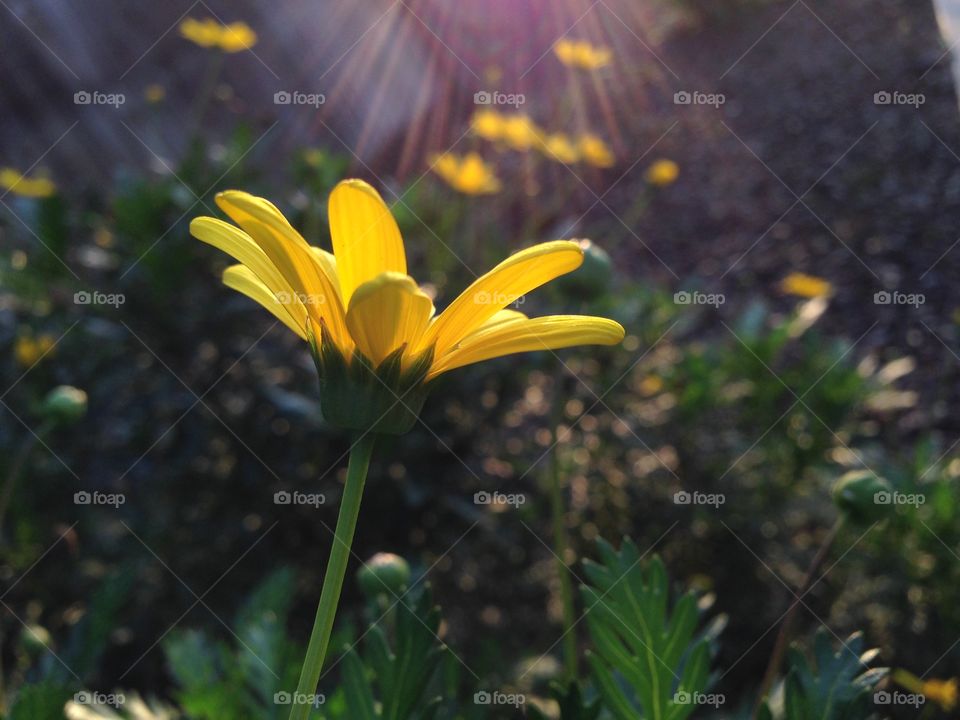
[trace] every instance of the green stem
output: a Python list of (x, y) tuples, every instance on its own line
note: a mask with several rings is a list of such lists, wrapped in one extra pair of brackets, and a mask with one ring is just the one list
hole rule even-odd
[(42, 437), (53, 428), (54, 422), (46, 421), (39, 426), (35, 432), (28, 435), (24, 440), (11, 466), (0, 495), (0, 541), (1, 543), (5, 522), (6, 514), (14, 493), (16, 485), (33, 449), (42, 441)]
[(816, 574), (826, 558), (834, 542), (844, 523), (844, 517), (842, 514), (832, 526), (808, 568), (794, 601), (790, 606), (781, 625), (766, 671), (762, 680), (756, 704), (754, 708), (752, 718), (757, 718), (762, 703), (767, 697), (779, 672), (782, 661), (792, 634), (798, 610), (802, 600), (814, 583)]
[[(567, 562), (567, 556), (569, 547), (564, 518), (565, 507), (559, 469), (558, 426), (561, 417), (562, 395), (555, 391), (552, 425), (552, 447), (550, 455), (550, 492), (554, 538), (554, 548), (563, 609), (563, 652), (565, 681), (569, 682), (577, 678), (577, 641), (574, 629), (575, 617), (572, 582)], [(560, 382), (559, 372), (555, 381)]]
[(359, 437), (351, 449), (347, 476), (329, 561), (323, 584), (316, 616), (290, 715), (290, 720), (307, 720), (312, 706), (307, 697), (315, 694), (328, 647), (351, 549), (365, 482), (375, 437), (371, 432)]

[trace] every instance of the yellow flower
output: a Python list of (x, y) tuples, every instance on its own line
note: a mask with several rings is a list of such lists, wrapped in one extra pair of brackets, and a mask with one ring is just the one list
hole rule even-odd
[(491, 167), (486, 164), (478, 153), (471, 152), (461, 157), (448, 153), (432, 156), (431, 161), (433, 171), (439, 175), (452, 187), (462, 193), (470, 195), (489, 194), (499, 192), (501, 184), (495, 175)]
[(34, 365), (46, 355), (52, 351), (55, 344), (55, 340), (51, 335), (45, 334), (35, 337), (30, 333), (21, 335), (16, 339), (14, 347), (14, 356), (18, 364), (23, 367), (28, 368)]
[(676, 162), (668, 159), (660, 159), (651, 164), (645, 174), (646, 181), (655, 186), (661, 187), (669, 185), (676, 181), (679, 175), (679, 167)]
[(833, 290), (832, 284), (828, 281), (824, 279), (798, 272), (794, 272), (785, 277), (781, 282), (780, 286), (782, 291), (788, 294), (805, 298), (813, 298), (826, 297), (832, 294)]
[(0, 168), (0, 187), (17, 195), (33, 198), (44, 198), (52, 196), (56, 191), (56, 186), (49, 178), (41, 177), (28, 179), (13, 168)]
[(591, 165), (602, 168), (606, 168), (610, 167), (614, 164), (615, 160), (612, 150), (609, 147), (602, 139), (595, 135), (587, 133), (581, 136), (578, 142), (579, 151), (584, 161)]
[(163, 101), (166, 95), (165, 89), (161, 84), (154, 83), (147, 86), (144, 90), (144, 96), (148, 103), (155, 104)]
[(471, 130), (477, 135), (489, 141), (499, 141), (503, 138), (504, 118), (500, 113), (492, 109), (486, 108), (475, 112), (471, 120)]
[(211, 18), (199, 20), (188, 18), (181, 22), (179, 28), (181, 36), (201, 47), (217, 47), (224, 52), (233, 53), (249, 49), (257, 43), (257, 35), (248, 25), (242, 22), (236, 22), (224, 25)]
[(438, 316), (430, 298), (407, 273), (404, 245), (396, 221), (376, 190), (361, 180), (344, 180), (330, 194), (328, 213), (334, 253), (310, 246), (269, 201), (236, 190), (217, 194), (216, 203), (239, 227), (211, 217), (194, 218), (190, 226), (193, 236), (226, 252), (240, 262), (224, 271), (223, 283), (257, 301), (310, 345), (321, 376), (321, 405), (327, 421), (343, 427), (394, 433), (406, 432), (416, 419), (431, 380), (455, 368), (514, 353), (592, 344), (613, 345), (623, 340), (624, 328), (610, 319), (582, 316), (554, 316), (531, 318), (507, 307), (536, 288), (579, 267), (584, 253), (577, 243), (560, 240), (539, 244), (513, 255), (476, 280)]
[(577, 147), (568, 136), (562, 133), (557, 133), (546, 136), (543, 140), (541, 149), (546, 156), (552, 159), (565, 164), (572, 164), (577, 162), (580, 158), (580, 153)]
[(945, 711), (949, 712), (956, 708), (960, 699), (960, 687), (956, 678), (945, 680), (934, 679), (928, 680), (922, 680), (906, 670), (898, 669), (892, 673), (892, 680), (911, 692), (920, 694), (937, 704)]
[(589, 70), (595, 70), (607, 66), (612, 58), (612, 52), (608, 47), (595, 46), (586, 41), (580, 41), (563, 38), (556, 43), (553, 49), (556, 56), (562, 63), (570, 67), (576, 67)]
[(537, 145), (540, 141), (542, 134), (536, 124), (529, 116), (521, 114), (504, 117), (501, 132), (501, 139), (513, 149), (521, 151), (525, 151)]

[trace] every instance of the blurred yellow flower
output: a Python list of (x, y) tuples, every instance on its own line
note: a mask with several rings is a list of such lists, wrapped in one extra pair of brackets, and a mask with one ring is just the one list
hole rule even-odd
[(31, 367), (52, 350), (56, 342), (54, 337), (48, 334), (42, 334), (36, 337), (28, 332), (17, 337), (14, 346), (14, 356), (18, 364), (25, 368)]
[(609, 147), (602, 139), (595, 135), (587, 133), (583, 135), (579, 138), (578, 145), (579, 151), (584, 161), (591, 165), (602, 168), (607, 168), (613, 166), (615, 159), (612, 151)]
[(462, 157), (449, 153), (432, 156), (430, 160), (433, 166), (432, 170), (445, 180), (449, 185), (461, 193), (472, 195), (497, 193), (501, 188), (501, 184), (491, 167), (485, 163), (479, 154), (475, 152), (471, 152)]
[(577, 147), (569, 137), (562, 133), (557, 133), (546, 136), (543, 140), (541, 149), (546, 156), (564, 164), (572, 164), (577, 162), (580, 158), (580, 153)]
[(233, 53), (249, 49), (257, 43), (257, 35), (246, 23), (236, 22), (224, 25), (211, 18), (200, 20), (193, 18), (188, 18), (181, 22), (179, 28), (181, 36), (199, 46), (207, 48), (216, 47), (227, 53)]
[(17, 195), (33, 198), (44, 198), (52, 196), (56, 191), (56, 186), (49, 178), (40, 177), (29, 179), (24, 176), (13, 168), (5, 167), (0, 169), (0, 187)]
[(528, 115), (516, 114), (504, 117), (501, 133), (501, 139), (513, 149), (521, 151), (525, 151), (534, 147), (539, 143), (542, 132)]
[(784, 293), (805, 298), (815, 298), (826, 297), (832, 294), (833, 290), (832, 284), (828, 281), (824, 279), (802, 273), (794, 272), (785, 277), (780, 284), (780, 288)]
[(918, 693), (941, 707), (944, 711), (949, 712), (956, 708), (960, 699), (960, 687), (956, 678), (945, 680), (934, 679), (928, 680), (922, 680), (908, 671), (901, 669), (896, 669), (892, 675), (892, 679), (898, 684), (913, 693)]
[(595, 46), (586, 41), (580, 41), (563, 38), (556, 43), (553, 49), (556, 56), (564, 65), (590, 70), (595, 70), (609, 65), (612, 58), (612, 52), (609, 48), (601, 46)]
[(164, 100), (166, 96), (166, 90), (161, 84), (154, 83), (147, 86), (144, 90), (144, 96), (148, 103), (155, 104)]
[(655, 186), (661, 187), (669, 185), (676, 181), (679, 175), (679, 167), (676, 162), (668, 159), (659, 159), (649, 166), (645, 174), (646, 181)]
[(475, 112), (471, 120), (471, 130), (478, 136), (489, 141), (497, 141), (501, 140), (503, 135), (504, 121), (502, 114), (493, 109), (485, 108)]

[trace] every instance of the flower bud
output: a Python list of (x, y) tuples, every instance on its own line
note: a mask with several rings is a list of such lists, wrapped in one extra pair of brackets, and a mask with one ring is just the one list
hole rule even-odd
[(561, 278), (559, 282), (564, 291), (571, 296), (584, 301), (594, 300), (603, 296), (609, 289), (612, 279), (612, 261), (607, 252), (589, 240), (584, 239), (577, 241), (583, 251), (583, 263), (577, 270)]
[(44, 416), (57, 422), (70, 423), (78, 421), (86, 414), (88, 402), (87, 393), (77, 388), (65, 385), (56, 387), (48, 393), (42, 404), (41, 411)]
[(363, 593), (370, 598), (389, 593), (398, 596), (408, 585), (410, 578), (410, 568), (407, 562), (400, 556), (390, 553), (377, 553), (364, 564), (357, 573), (357, 579)]
[(838, 508), (853, 522), (865, 524), (879, 521), (887, 517), (890, 507), (889, 500), (884, 501), (892, 493), (892, 487), (885, 479), (868, 470), (854, 470), (843, 475), (836, 483), (833, 490), (833, 499)]

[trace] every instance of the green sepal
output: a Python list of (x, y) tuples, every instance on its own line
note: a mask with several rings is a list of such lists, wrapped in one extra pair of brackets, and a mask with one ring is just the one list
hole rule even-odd
[(320, 380), (320, 402), (324, 417), (330, 424), (346, 429), (396, 435), (407, 433), (415, 424), (429, 391), (426, 377), (433, 361), (433, 347), (429, 348), (412, 360), (405, 370), (401, 364), (405, 346), (401, 346), (387, 357), (376, 368), (359, 350), (355, 350), (349, 362), (322, 328), (320, 343), (313, 334), (308, 338)]

